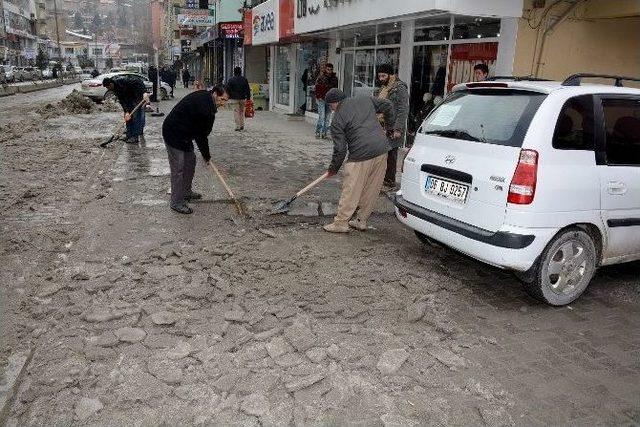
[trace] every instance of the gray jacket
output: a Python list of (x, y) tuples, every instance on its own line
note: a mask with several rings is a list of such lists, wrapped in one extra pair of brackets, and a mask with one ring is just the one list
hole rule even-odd
[(386, 135), (386, 131), (382, 128), (376, 114), (384, 114), (386, 123), (394, 123), (395, 117), (392, 104), (389, 100), (367, 97), (356, 97), (343, 100), (334, 114), (330, 130), (334, 145), (333, 155), (329, 170), (335, 173), (339, 170), (348, 152), (348, 161), (363, 161), (372, 159), (387, 152), (392, 148)]
[[(398, 140), (390, 139), (390, 143), (394, 149), (402, 145), (407, 128), (407, 123), (409, 111), (409, 98), (408, 87), (406, 83), (398, 79), (390, 89), (388, 98), (394, 106), (395, 118), (394, 124), (391, 128), (395, 131), (399, 131), (403, 134)], [(375, 93), (376, 97), (379, 93), (380, 89), (377, 89)]]

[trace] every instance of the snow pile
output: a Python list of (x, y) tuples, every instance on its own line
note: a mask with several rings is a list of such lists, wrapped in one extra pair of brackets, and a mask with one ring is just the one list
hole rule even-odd
[(88, 98), (80, 94), (77, 90), (73, 90), (68, 96), (59, 103), (59, 107), (73, 114), (81, 113), (84, 114), (89, 114), (97, 110), (96, 106), (94, 102)]
[(107, 100), (102, 103), (100, 110), (104, 112), (122, 112), (122, 108), (118, 102), (114, 100)]

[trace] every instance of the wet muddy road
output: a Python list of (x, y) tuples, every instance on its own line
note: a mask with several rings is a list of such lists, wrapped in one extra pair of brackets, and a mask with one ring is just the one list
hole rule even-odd
[[(168, 166), (160, 132), (161, 118), (148, 117), (144, 145), (115, 144), (105, 151), (97, 147), (117, 125), (118, 112), (37, 115), (37, 100), (21, 101), (13, 108), (0, 98), (0, 111), (17, 111), (1, 130), (0, 198), (2, 311), (1, 364), (22, 353), (33, 354), (9, 412), (8, 425), (454, 425), (632, 424), (640, 422), (640, 265), (634, 264), (602, 270), (586, 294), (569, 308), (548, 308), (527, 297), (513, 275), (494, 269), (442, 248), (425, 247), (394, 219), (389, 201), (381, 197), (369, 231), (342, 236), (327, 235), (320, 228), (340, 193), (338, 176), (298, 201), (293, 216), (269, 216), (274, 201), (287, 198), (324, 171), (331, 152), (330, 143), (314, 139), (311, 125), (260, 111), (243, 133), (234, 132), (231, 111), (220, 112), (210, 142), (214, 161), (223, 169), (231, 185), (249, 207), (250, 219), (237, 217), (222, 188), (198, 160), (195, 188), (205, 196), (189, 217), (168, 210)], [(42, 105), (67, 95), (60, 88), (43, 94)], [(25, 119), (17, 117), (26, 109), (32, 111)], [(172, 101), (161, 105), (167, 113)]]

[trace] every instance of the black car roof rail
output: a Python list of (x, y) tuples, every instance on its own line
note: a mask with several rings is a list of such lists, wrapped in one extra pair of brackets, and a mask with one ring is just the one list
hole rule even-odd
[(578, 73), (570, 76), (566, 78), (562, 85), (563, 86), (580, 86), (583, 78), (593, 78), (614, 79), (616, 87), (623, 87), (622, 81), (631, 81), (640, 82), (640, 78), (627, 77), (623, 76), (613, 75), (598, 74), (592, 73)]
[(551, 81), (548, 79), (538, 78), (531, 76), (494, 76), (487, 79), (488, 81), (503, 80), (524, 81)]

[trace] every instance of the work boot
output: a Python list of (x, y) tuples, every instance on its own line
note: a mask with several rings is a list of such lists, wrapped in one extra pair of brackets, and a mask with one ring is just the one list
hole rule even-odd
[(348, 225), (334, 222), (333, 223), (323, 226), (323, 229), (328, 232), (333, 233), (349, 233), (350, 230)]
[(366, 221), (363, 221), (359, 219), (355, 219), (350, 221), (349, 221), (348, 225), (352, 228), (357, 230), (360, 231), (367, 231), (368, 227)]
[(184, 197), (187, 200), (198, 200), (202, 199), (202, 195), (199, 193), (192, 191)]
[(172, 204), (170, 205), (171, 209), (179, 213), (184, 214), (192, 214), (193, 210), (187, 205), (183, 203), (184, 204)]
[(128, 138), (124, 141), (128, 144), (136, 144), (140, 141), (138, 141), (138, 137), (131, 137), (129, 138)]

